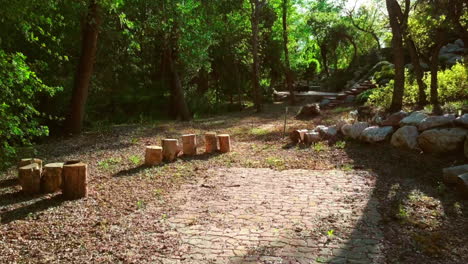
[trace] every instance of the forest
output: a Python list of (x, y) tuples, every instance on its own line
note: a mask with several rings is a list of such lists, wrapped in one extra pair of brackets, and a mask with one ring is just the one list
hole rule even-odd
[(459, 0), (0, 0), (0, 263), (428, 263), (468, 263), (468, 185), (468, 1)]

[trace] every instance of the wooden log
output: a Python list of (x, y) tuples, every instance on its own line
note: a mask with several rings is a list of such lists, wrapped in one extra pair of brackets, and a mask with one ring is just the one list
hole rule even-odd
[(145, 165), (150, 166), (152, 166), (157, 165), (161, 163), (163, 159), (163, 156), (162, 151), (163, 153), (163, 148), (159, 146), (146, 146), (145, 159)]
[(290, 139), (291, 139), (293, 143), (299, 143), (304, 141), (304, 135), (309, 131), (306, 129), (302, 129), (300, 130), (296, 130), (291, 132), (290, 135)]
[(67, 161), (63, 166), (63, 188), (62, 192), (65, 198), (71, 200), (75, 199), (79, 199), (87, 196), (87, 165), (79, 161)]
[(225, 153), (230, 152), (231, 150), (230, 135), (226, 134), (221, 134), (217, 136), (219, 140), (219, 148), (220, 152)]
[(26, 159), (21, 159), (18, 164), (18, 168), (20, 168), (30, 164), (34, 163), (38, 164), (41, 169), (42, 167), (42, 160), (35, 158), (24, 158)]
[(196, 155), (197, 153), (197, 139), (195, 134), (188, 134), (182, 136), (183, 154), (186, 155)]
[(205, 136), (205, 152), (208, 153), (212, 153), (218, 151), (218, 143), (216, 133), (206, 133)]
[(45, 165), (43, 175), (41, 179), (41, 190), (46, 193), (52, 193), (58, 191), (62, 186), (62, 172), (64, 163), (51, 163)]
[(28, 165), (20, 167), (18, 171), (18, 176), (19, 182), (22, 188), (22, 191), (27, 194), (36, 194), (40, 192), (41, 181), (42, 169), (37, 163), (33, 163)]
[(320, 134), (317, 132), (308, 132), (304, 134), (304, 143), (308, 145), (310, 145), (314, 143), (319, 142), (321, 139)]
[(162, 140), (163, 156), (163, 160), (169, 162), (174, 161), (177, 157), (180, 151), (180, 150), (177, 139), (164, 139)]

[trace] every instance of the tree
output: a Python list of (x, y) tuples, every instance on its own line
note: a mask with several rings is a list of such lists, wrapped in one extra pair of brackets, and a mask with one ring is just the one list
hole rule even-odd
[(259, 23), (261, 11), (264, 5), (266, 4), (264, 0), (250, 0), (251, 10), (251, 18), (250, 16), (252, 33), (251, 39), (253, 60), (252, 67), (252, 81), (254, 97), (254, 102), (257, 112), (262, 112), (262, 93), (260, 85), (260, 80), (259, 57)]
[(293, 105), (295, 104), (295, 98), (293, 82), (292, 73), (290, 65), (289, 55), (288, 44), (288, 24), (287, 19), (288, 15), (289, 1), (287, 0), (282, 0), (282, 14), (283, 42), (285, 61), (285, 73), (287, 86), (290, 94), (290, 104)]
[(395, 68), (394, 89), (392, 98), (392, 102), (389, 110), (393, 112), (401, 110), (403, 104), (404, 84), (405, 75), (404, 68), (405, 64), (403, 42), (403, 36), (407, 22), (409, 11), (410, 4), (410, 0), (405, 0), (405, 9), (403, 13), (399, 4), (396, 0), (386, 0), (386, 4), (389, 16), (390, 24), (392, 31), (392, 38), (393, 60)]
[(377, 8), (368, 8), (362, 5), (356, 13), (354, 8), (348, 12), (348, 16), (352, 25), (357, 29), (363, 32), (372, 36), (376, 43), (379, 51), (381, 50), (381, 45), (379, 36), (376, 29), (377, 25), (376, 24), (378, 21), (378, 17), (379, 13)]
[(97, 44), (101, 22), (101, 8), (96, 0), (90, 0), (87, 14), (82, 25), (81, 53), (76, 73), (75, 81), (72, 94), (70, 114), (67, 121), (67, 128), (70, 133), (80, 133), (82, 129), (84, 119), (86, 103), (88, 96), (90, 82), (93, 72), (97, 48)]

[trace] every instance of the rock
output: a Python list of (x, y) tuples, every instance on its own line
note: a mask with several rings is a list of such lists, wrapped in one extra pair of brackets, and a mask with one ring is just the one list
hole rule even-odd
[(345, 99), (345, 103), (350, 103), (354, 102), (354, 101), (356, 97), (357, 96), (352, 95), (348, 95)]
[(418, 147), (418, 143), (417, 139), (419, 135), (419, 133), (417, 127), (413, 126), (404, 126), (400, 128), (393, 134), (391, 141), (391, 144), (396, 147), (410, 149), (417, 149)]
[(386, 140), (392, 134), (394, 130), (392, 126), (380, 127), (376, 126), (372, 126), (367, 128), (363, 130), (360, 136), (360, 139), (366, 142), (373, 143), (380, 142)]
[(334, 126), (327, 127), (325, 126), (317, 126), (315, 129), (316, 133), (317, 131), (323, 139), (329, 139), (333, 138), (337, 135), (338, 131), (336, 127)]
[(463, 196), (468, 199), (468, 173), (463, 173), (465, 174), (458, 175), (456, 185), (457, 183), (457, 186)]
[(331, 103), (332, 102), (328, 99), (324, 99), (320, 102), (320, 106), (325, 106)]
[(348, 124), (345, 120), (341, 120), (337, 122), (336, 125), (333, 126), (337, 129), (336, 130), (341, 132), (341, 128), (345, 125)]
[(454, 123), (459, 126), (463, 127), (468, 128), (468, 114), (465, 114), (455, 119)]
[(418, 138), (418, 142), (421, 149), (426, 152), (433, 152), (437, 153), (442, 152), (448, 152), (456, 150), (461, 149), (466, 136), (468, 130), (460, 128), (449, 128), (447, 129), (435, 129), (427, 130), (420, 134)]
[(392, 114), (379, 125), (384, 126), (399, 126), (400, 121), (409, 115), (407, 114), (409, 113), (402, 111), (400, 111)]
[(449, 114), (441, 116), (430, 116), (421, 121), (418, 125), (418, 127), (419, 131), (423, 131), (432, 128), (438, 127), (451, 125), (455, 119), (455, 115)]
[(366, 122), (359, 122), (351, 125), (347, 124), (342, 127), (341, 132), (342, 132), (344, 136), (349, 137), (354, 139), (358, 139), (360, 136), (363, 130), (367, 128), (370, 125)]
[(413, 126), (418, 126), (418, 124), (422, 122), (424, 119), (428, 117), (429, 116), (423, 113), (424, 112), (417, 111), (410, 114), (410, 115), (402, 119), (399, 124), (400, 124), (400, 126), (412, 125)]
[(296, 116), (296, 118), (300, 119), (303, 118), (310, 118), (320, 115), (320, 108), (319, 104), (308, 104), (302, 107), (301, 108)]
[(467, 159), (468, 159), (468, 135), (465, 140), (464, 149), (464, 154)]
[(458, 175), (465, 174), (463, 173), (468, 173), (468, 164), (466, 164), (464, 165), (446, 168), (443, 169), (443, 179), (445, 183), (454, 184), (458, 181), (457, 180)]

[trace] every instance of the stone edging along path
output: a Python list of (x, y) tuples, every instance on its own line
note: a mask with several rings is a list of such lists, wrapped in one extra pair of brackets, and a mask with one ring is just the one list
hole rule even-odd
[(212, 177), (202, 183), (184, 185), (174, 196), (174, 203), (179, 204), (178, 213), (169, 217), (166, 221), (181, 244), (178, 256), (166, 256), (159, 259), (162, 263), (379, 263), (383, 261), (381, 250), (383, 235), (378, 225), (380, 218), (377, 208), (378, 202), (372, 195), (375, 179), (369, 173), (356, 171), (349, 173), (334, 170), (330, 171), (289, 170), (280, 172), (269, 169), (230, 168), (211, 170)]

